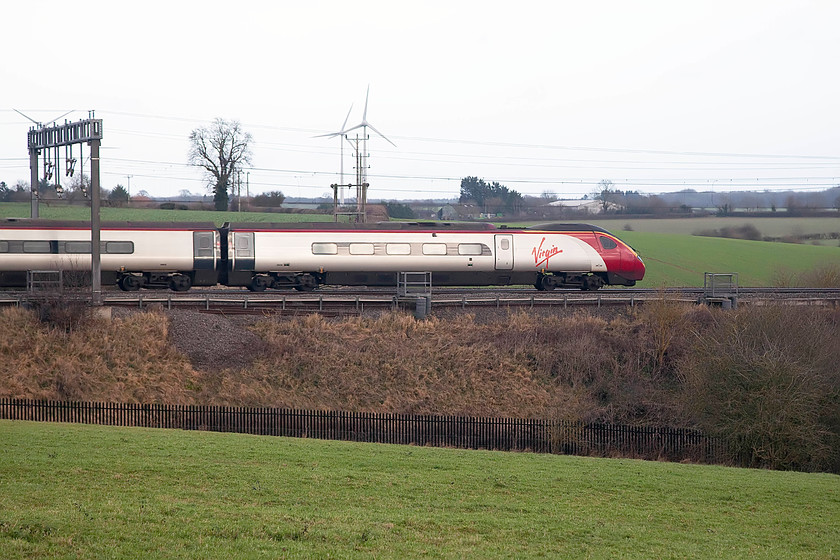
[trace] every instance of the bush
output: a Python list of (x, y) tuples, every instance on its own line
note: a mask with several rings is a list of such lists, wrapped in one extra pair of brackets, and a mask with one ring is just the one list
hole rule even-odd
[(772, 285), (776, 287), (790, 287), (821, 288), (840, 288), (840, 266), (833, 264), (823, 266), (799, 272), (784, 268), (780, 268), (773, 271), (772, 278)]
[(682, 365), (685, 382), (684, 395), (686, 406), (702, 430), (725, 439), (738, 463), (769, 468), (840, 472), (840, 376), (836, 367), (840, 359), (840, 338), (837, 313), (820, 309), (780, 306), (716, 313), (710, 327), (699, 332)]
[(396, 202), (396, 201), (385, 202), (385, 206), (388, 216), (392, 218), (405, 219), (414, 219), (416, 216), (412, 208), (406, 204)]
[(285, 195), (280, 191), (273, 191), (266, 193), (257, 195), (253, 197), (252, 204), (257, 207), (276, 208), (281, 207), (285, 199)]
[(171, 202), (164, 202), (159, 205), (160, 210), (189, 210), (188, 206), (184, 204), (177, 203)]
[(696, 236), (718, 237), (758, 241), (764, 239), (759, 231), (753, 224), (743, 224), (745, 225), (734, 227), (724, 227), (720, 229), (703, 230), (692, 233)]

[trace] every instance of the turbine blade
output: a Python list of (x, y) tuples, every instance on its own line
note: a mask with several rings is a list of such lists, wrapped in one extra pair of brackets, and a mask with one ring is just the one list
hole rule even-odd
[(69, 114), (73, 112), (75, 110), (71, 110), (54, 119), (48, 123), (46, 124), (51, 124), (56, 122), (56, 121)]
[(381, 137), (387, 141), (395, 147), (398, 147), (394, 143), (383, 134), (370, 124), (368, 123), (365, 125), (375, 132)]
[(362, 122), (366, 122), (366, 116), (367, 112), (368, 104), (369, 93), (370, 85), (368, 84), (366, 95), (365, 107), (364, 109)]
[(345, 131), (340, 131), (338, 132), (330, 133), (319, 135), (313, 136), (313, 138), (319, 138), (324, 137), (331, 138), (333, 137), (342, 135)]
[(30, 117), (20, 111), (16, 109), (12, 109), (16, 112), (22, 116), (29, 120), (35, 124), (39, 126), (41, 126), (41, 123), (39, 123)]
[(360, 123), (362, 124), (357, 125), (343, 131), (343, 133), (345, 133), (367, 126), (366, 123)]
[(344, 131), (351, 112), (353, 107), (353, 104), (351, 104), (351, 106), (348, 112), (344, 122), (342, 125), (341, 130)]

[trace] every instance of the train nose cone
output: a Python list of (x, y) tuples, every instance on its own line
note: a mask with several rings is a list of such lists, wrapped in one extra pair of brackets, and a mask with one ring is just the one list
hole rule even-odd
[[(624, 268), (623, 274), (627, 279), (638, 281), (643, 280), (646, 270), (644, 263), (639, 255), (633, 252), (628, 252), (626, 261), (622, 258), (623, 270)], [(624, 265), (625, 261), (628, 264)]]

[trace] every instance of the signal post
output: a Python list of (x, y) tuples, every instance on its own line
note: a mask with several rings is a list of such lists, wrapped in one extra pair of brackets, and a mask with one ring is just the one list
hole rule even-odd
[[(100, 208), (100, 147), (102, 136), (102, 120), (93, 118), (90, 112), (91, 118), (76, 122), (61, 125), (32, 127), (28, 132), (27, 139), (30, 158), (31, 178), (31, 218), (39, 218), (38, 206), (39, 156), (42, 150), (86, 143), (91, 147), (91, 259), (92, 305), (102, 306), (101, 285)], [(68, 165), (68, 175), (72, 173), (72, 166)]]

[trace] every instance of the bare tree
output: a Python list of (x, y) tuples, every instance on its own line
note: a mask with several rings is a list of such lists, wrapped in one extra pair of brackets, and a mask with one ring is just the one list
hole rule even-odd
[(201, 127), (192, 131), (190, 135), (191, 148), (189, 154), (189, 162), (202, 168), (206, 171), (211, 182), (216, 210), (227, 211), (229, 200), (228, 187), (233, 185), (232, 179), (237, 169), (251, 162), (251, 155), (250, 144), (253, 138), (250, 134), (243, 131), (238, 121), (227, 121), (218, 117), (210, 127)]
[(613, 188), (613, 182), (607, 179), (603, 179), (598, 184), (593, 191), (592, 196), (594, 200), (600, 201), (602, 208), (602, 212), (605, 213), (609, 210), (613, 198), (616, 193)]

